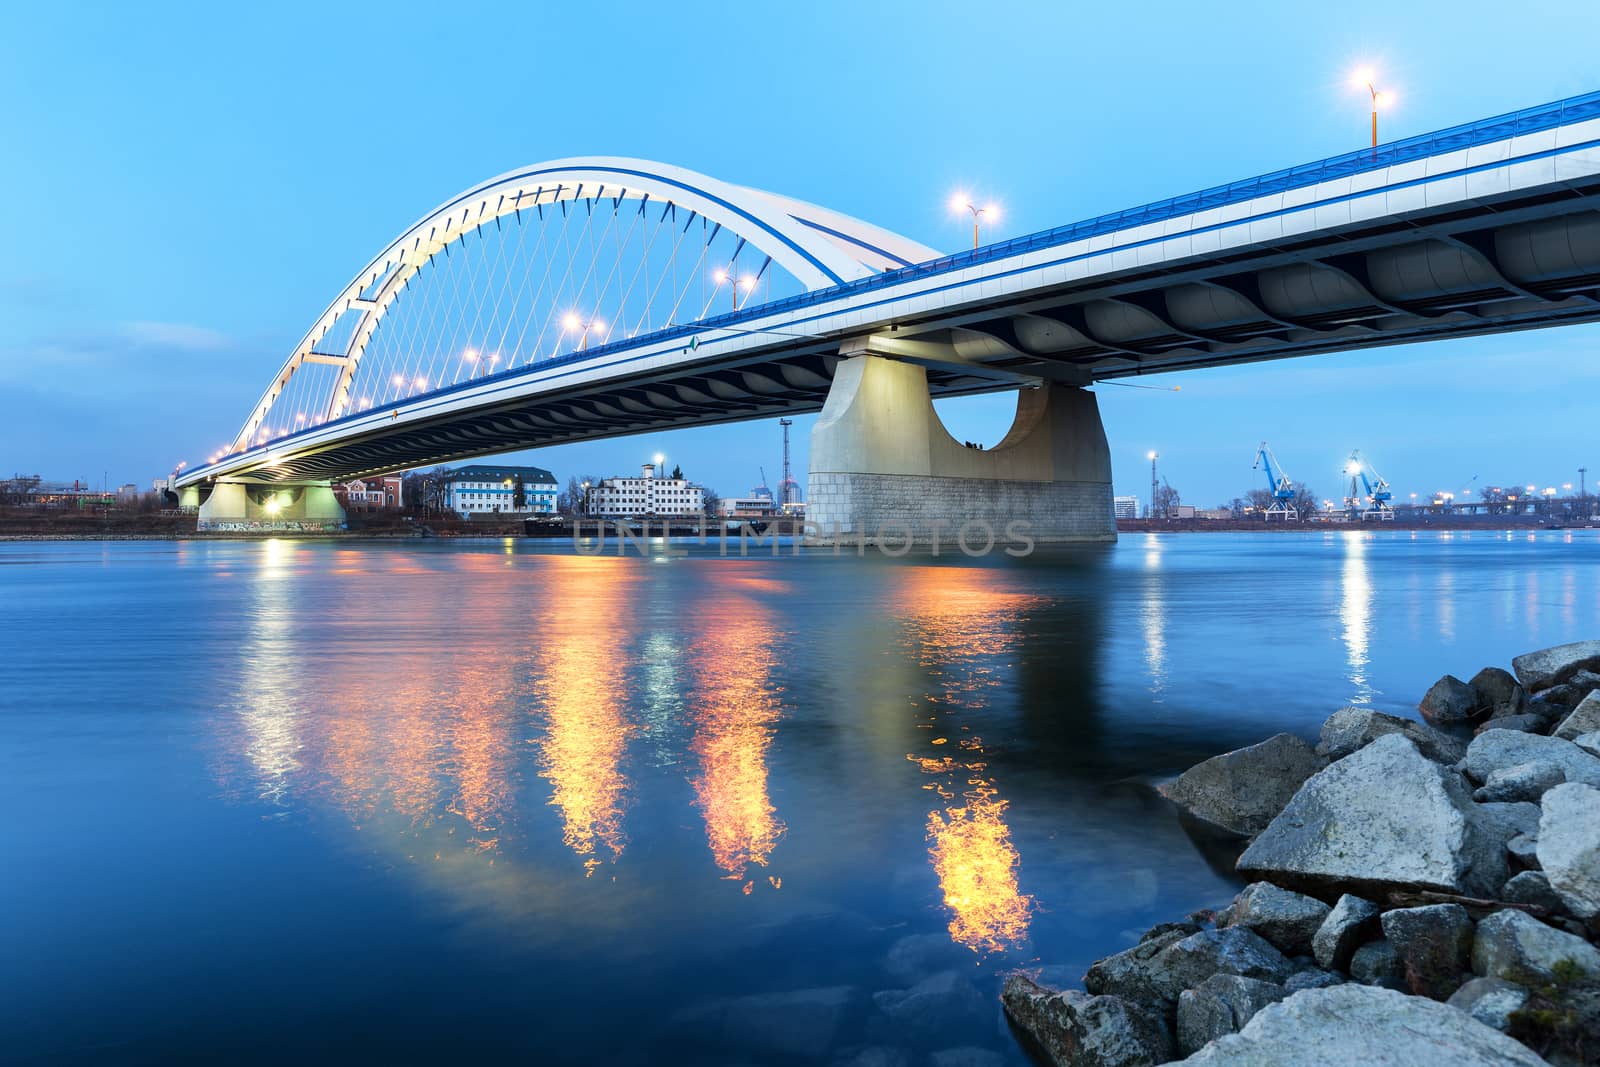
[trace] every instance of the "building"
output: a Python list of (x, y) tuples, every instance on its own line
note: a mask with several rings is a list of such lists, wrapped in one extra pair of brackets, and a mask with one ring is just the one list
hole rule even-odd
[(1119, 519), (1140, 519), (1140, 502), (1138, 496), (1114, 496), (1114, 518)]
[(654, 463), (644, 463), (639, 478), (606, 478), (590, 490), (587, 514), (601, 517), (614, 518), (666, 515), (698, 515), (703, 511), (704, 499), (702, 488), (682, 478), (657, 477)]
[(722, 498), (719, 511), (722, 518), (762, 519), (770, 518), (777, 512), (770, 494), (740, 498)]
[[(499, 514), (512, 515), (555, 514), (558, 488), (554, 475), (546, 470), (534, 467), (487, 465), (471, 465), (448, 472), (444, 485), (445, 507), (464, 517)], [(520, 483), (522, 506), (516, 506)]]
[(353, 481), (333, 486), (334, 496), (347, 511), (369, 512), (384, 510), (398, 510), (403, 508), (403, 479), (399, 476), (385, 476)]

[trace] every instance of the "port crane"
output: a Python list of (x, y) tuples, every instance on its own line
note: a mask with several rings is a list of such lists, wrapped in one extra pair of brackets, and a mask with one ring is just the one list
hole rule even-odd
[[(1364, 520), (1391, 521), (1396, 517), (1391, 503), (1392, 492), (1389, 484), (1370, 463), (1361, 459), (1358, 450), (1353, 450), (1347, 468), (1351, 480), (1347, 506)], [(1360, 493), (1357, 486), (1359, 480)]]
[(1299, 515), (1293, 506), (1296, 490), (1291, 480), (1283, 470), (1267, 444), (1264, 440), (1259, 444), (1256, 461), (1252, 469), (1262, 469), (1266, 474), (1271, 501), (1264, 513), (1264, 520), (1269, 521), (1276, 515), (1286, 521), (1298, 521)]

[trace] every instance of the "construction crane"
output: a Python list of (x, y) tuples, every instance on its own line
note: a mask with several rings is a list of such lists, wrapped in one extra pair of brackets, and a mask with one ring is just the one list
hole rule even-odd
[[(1353, 449), (1347, 469), (1351, 477), (1351, 489), (1347, 501), (1348, 506), (1364, 520), (1392, 521), (1396, 516), (1391, 504), (1392, 494), (1389, 483), (1368, 462), (1361, 459), (1359, 451)], [(1357, 494), (1357, 482), (1359, 478), (1361, 493)]]
[(1271, 502), (1264, 513), (1264, 521), (1270, 521), (1275, 514), (1285, 521), (1298, 521), (1299, 515), (1292, 505), (1296, 495), (1296, 489), (1265, 441), (1259, 444), (1256, 461), (1252, 469), (1264, 469), (1267, 479)]

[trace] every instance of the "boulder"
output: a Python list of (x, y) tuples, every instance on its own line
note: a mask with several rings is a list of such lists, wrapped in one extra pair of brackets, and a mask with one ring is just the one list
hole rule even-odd
[(1490, 821), (1499, 836), (1507, 840), (1521, 832), (1533, 836), (1537, 835), (1541, 810), (1537, 802), (1519, 802), (1489, 802), (1479, 804), (1480, 814)]
[(1585, 785), (1563, 784), (1552, 789), (1544, 795), (1536, 852), (1540, 868), (1548, 879), (1551, 888), (1572, 914), (1587, 920), (1600, 913), (1600, 790)]
[(1600, 786), (1600, 759), (1586, 752), (1571, 742), (1560, 738), (1493, 728), (1475, 737), (1468, 747), (1463, 767), (1469, 777), (1480, 783), (1485, 782), (1492, 771), (1529, 763), (1552, 763), (1560, 767), (1567, 781)]
[(1588, 670), (1581, 670), (1564, 682), (1552, 687), (1539, 695), (1540, 701), (1559, 706), (1564, 709), (1576, 708), (1583, 700), (1600, 688), (1600, 675)]
[(1013, 973), (1004, 983), (1001, 998), (1007, 1015), (1054, 1063), (1063, 1067), (1140, 1067), (1164, 1063), (1174, 1057), (1173, 1042), (1163, 1019), (1116, 996), (1093, 996), (1075, 991), (1056, 991), (1039, 986), (1025, 976)]
[(1410, 992), (1436, 1000), (1444, 1001), (1457, 989), (1470, 966), (1474, 926), (1465, 908), (1458, 904), (1450, 903), (1425, 906), (1393, 909), (1382, 914), (1381, 924), (1386, 940), (1395, 948), (1402, 966), (1405, 983)]
[(1476, 977), (1463, 985), (1445, 1002), (1450, 1006), (1465, 1012), (1475, 1020), (1498, 1031), (1507, 1032), (1512, 1024), (1512, 1016), (1527, 1004), (1530, 994), (1526, 988), (1501, 979)]
[(904, 990), (884, 990), (873, 994), (873, 1001), (888, 1023), (875, 1021), (874, 1029), (880, 1038), (911, 1042), (927, 1047), (951, 1044), (982, 1028), (991, 1019), (992, 1003), (965, 977), (956, 971), (946, 971), (934, 975)]
[(1564, 902), (1553, 890), (1546, 875), (1539, 870), (1524, 870), (1510, 878), (1502, 889), (1499, 898), (1505, 902), (1529, 905), (1555, 913), (1561, 913), (1567, 910)]
[(1214, 975), (1196, 988), (1183, 991), (1178, 998), (1176, 1034), (1179, 1054), (1186, 1055), (1196, 1051), (1218, 1037), (1237, 1032), (1260, 1010), (1288, 995), (1285, 986), (1232, 975)]
[(1493, 913), (1478, 923), (1472, 953), (1472, 969), (1478, 976), (1499, 978), (1526, 986), (1543, 986), (1557, 981), (1568, 982), (1581, 977), (1600, 978), (1600, 951), (1583, 939), (1552, 927), (1515, 908)]
[(951, 939), (947, 933), (927, 933), (904, 936), (891, 946), (885, 958), (884, 967), (888, 974), (906, 984), (914, 983), (932, 974), (970, 961), (971, 953)]
[(1216, 756), (1190, 768), (1175, 780), (1160, 787), (1160, 792), (1185, 812), (1209, 824), (1243, 837), (1259, 833), (1282, 809), (1302, 783), (1325, 765), (1309, 744), (1294, 735), (1281, 733), (1257, 744)]
[(1086, 973), (1084, 984), (1090, 993), (1115, 995), (1128, 1000), (1171, 1007), (1183, 990), (1196, 987), (1214, 974), (1237, 975), (1280, 984), (1293, 972), (1293, 966), (1277, 949), (1252, 931), (1239, 927), (1203, 931), (1163, 945), (1155, 953), (1145, 953), (1146, 944), (1095, 962)]
[(1565, 681), (1580, 671), (1600, 669), (1600, 641), (1581, 641), (1548, 648), (1518, 656), (1513, 661), (1513, 670), (1518, 680), (1525, 690), (1534, 691), (1545, 689)]
[(1498, 825), (1473, 803), (1464, 780), (1454, 771), (1425, 758), (1407, 737), (1390, 733), (1313, 776), (1239, 858), (1236, 869), (1245, 876), (1327, 891), (1404, 888), (1423, 888), (1483, 896), (1497, 890), (1506, 878), (1506, 862)]
[(1520, 713), (1487, 720), (1475, 728), (1474, 735), (1480, 735), (1491, 730), (1500, 730), (1530, 733), (1544, 733), (1551, 719), (1536, 713)]
[(1188, 1067), (1326, 1067), (1331, 1064), (1390, 1065), (1412, 1067), (1544, 1067), (1544, 1061), (1517, 1041), (1443, 1004), (1386, 990), (1347, 984), (1329, 988), (1302, 991), (1257, 1013), (1238, 1034), (1223, 1036), (1181, 1062)]
[(1315, 752), (1328, 760), (1338, 760), (1364, 747), (1378, 737), (1393, 733), (1401, 733), (1413, 741), (1424, 756), (1443, 763), (1454, 764), (1464, 758), (1466, 745), (1463, 741), (1424, 724), (1364, 707), (1350, 706), (1334, 712), (1323, 724)]
[(1537, 854), (1537, 834), (1520, 833), (1514, 836), (1506, 843), (1506, 850), (1511, 862), (1511, 866), (1525, 870), (1536, 870), (1541, 866)]
[(1450, 675), (1444, 675), (1430, 688), (1419, 705), (1419, 709), (1424, 718), (1431, 723), (1448, 725), (1465, 722), (1478, 716), (1484, 709), (1480, 708), (1477, 694), (1470, 685)]
[(1569, 740), (1576, 740), (1581, 735), (1600, 730), (1600, 692), (1591, 692), (1552, 731), (1553, 736)]
[(1227, 913), (1225, 926), (1241, 926), (1256, 932), (1283, 952), (1290, 955), (1310, 953), (1313, 938), (1330, 911), (1329, 906), (1314, 898), (1277, 887), (1267, 882), (1255, 882), (1240, 893)]
[(1350, 894), (1344, 894), (1337, 901), (1313, 938), (1313, 952), (1318, 964), (1325, 969), (1347, 969), (1352, 954), (1360, 944), (1374, 936), (1379, 928), (1379, 907), (1372, 902)]
[(1344, 983), (1346, 979), (1338, 973), (1317, 968), (1312, 968), (1294, 973), (1284, 982), (1284, 987), (1289, 994), (1305, 989), (1323, 988)]
[(1519, 764), (1491, 771), (1481, 787), (1474, 792), (1474, 799), (1480, 802), (1537, 802), (1547, 790), (1565, 781), (1565, 773), (1561, 766), (1553, 762), (1542, 761)]
[(1584, 734), (1572, 739), (1574, 744), (1581, 750), (1593, 756), (1600, 757), (1600, 730)]
[(1499, 667), (1486, 667), (1479, 671), (1468, 683), (1476, 694), (1479, 706), (1488, 708), (1494, 717), (1520, 713), (1525, 700), (1525, 692), (1510, 673)]
[(1352, 956), (1349, 972), (1354, 981), (1368, 985), (1381, 985), (1392, 988), (1404, 988), (1404, 965), (1395, 946), (1385, 938), (1363, 944)]

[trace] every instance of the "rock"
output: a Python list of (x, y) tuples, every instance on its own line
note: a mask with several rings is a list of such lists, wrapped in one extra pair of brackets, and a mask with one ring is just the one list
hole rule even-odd
[(1008, 1017), (1056, 1064), (1065, 1067), (1140, 1067), (1168, 1062), (1174, 1055), (1172, 1038), (1163, 1020), (1116, 996), (1092, 996), (1074, 991), (1057, 991), (1038, 986), (1024, 975), (1012, 974), (1005, 982), (1000, 996)]
[(1600, 730), (1580, 735), (1573, 739), (1573, 743), (1583, 751), (1593, 756), (1600, 757)]
[(897, 1047), (883, 1046), (871, 1046), (854, 1051), (852, 1055), (836, 1057), (832, 1062), (835, 1067), (912, 1067), (912, 1057), (908, 1051)]
[(1484, 896), (1503, 885), (1507, 865), (1497, 824), (1478, 809), (1459, 774), (1424, 757), (1407, 737), (1390, 733), (1308, 779), (1286, 808), (1245, 851), (1236, 865), (1241, 874), (1279, 883), (1334, 891), (1415, 887)]
[(1525, 692), (1510, 673), (1499, 667), (1486, 667), (1479, 671), (1468, 683), (1475, 692), (1479, 706), (1488, 708), (1494, 717), (1519, 713), (1525, 701)]
[(1560, 765), (1550, 762), (1530, 762), (1491, 771), (1482, 786), (1474, 792), (1474, 799), (1480, 802), (1537, 802), (1548, 789), (1565, 781), (1565, 774)]
[(1005, 1067), (1006, 1059), (1003, 1055), (992, 1050), (969, 1046), (964, 1046), (932, 1052), (929, 1057), (930, 1067)]
[(971, 953), (956, 943), (945, 933), (928, 933), (903, 936), (890, 947), (885, 959), (885, 970), (893, 977), (907, 984), (913, 983), (941, 970), (948, 969), (970, 958)]
[(1338, 760), (1364, 747), (1378, 737), (1393, 733), (1402, 733), (1413, 741), (1425, 757), (1449, 764), (1459, 762), (1465, 755), (1465, 742), (1421, 723), (1362, 707), (1352, 706), (1337, 710), (1324, 722), (1315, 752), (1329, 760)]
[(1401, 988), (1404, 980), (1404, 968), (1398, 952), (1393, 944), (1386, 939), (1380, 939), (1361, 946), (1352, 956), (1349, 972), (1354, 981), (1369, 985), (1383, 985), (1393, 988)]
[(1430, 688), (1419, 705), (1420, 712), (1427, 721), (1436, 724), (1454, 724), (1468, 721), (1481, 713), (1477, 694), (1472, 687), (1451, 675), (1444, 675)]
[(1564, 903), (1551, 887), (1547, 877), (1541, 870), (1523, 870), (1509, 879), (1498, 897), (1506, 902), (1531, 905), (1556, 913), (1567, 911)]
[(1581, 670), (1600, 668), (1600, 641), (1581, 641), (1562, 645), (1524, 654), (1513, 659), (1513, 669), (1524, 690), (1535, 691), (1545, 689), (1565, 681)]
[(1552, 927), (1516, 909), (1507, 909), (1493, 913), (1478, 923), (1472, 953), (1472, 969), (1479, 976), (1500, 978), (1523, 985), (1538, 986), (1554, 983), (1560, 977), (1564, 983), (1580, 977), (1600, 977), (1600, 951), (1583, 939)]
[(1489, 802), (1479, 804), (1479, 812), (1494, 826), (1496, 834), (1506, 840), (1520, 833), (1536, 836), (1541, 812), (1539, 805), (1533, 802)]
[(1206, 930), (1166, 944), (1149, 954), (1145, 944), (1095, 962), (1089, 969), (1083, 983), (1090, 993), (1115, 995), (1128, 1000), (1171, 1007), (1183, 990), (1195, 987), (1216, 973), (1237, 975), (1281, 984), (1293, 971), (1292, 965), (1275, 947), (1251, 931), (1237, 926), (1215, 930)]
[(1162, 794), (1191, 816), (1240, 836), (1252, 836), (1260, 832), (1283, 808), (1303, 782), (1322, 768), (1323, 761), (1308, 743), (1290, 734), (1281, 733), (1257, 744), (1216, 756), (1190, 768), (1175, 780), (1160, 787)]
[(1547, 718), (1538, 714), (1524, 713), (1490, 719), (1478, 726), (1474, 733), (1480, 735), (1491, 730), (1502, 730), (1529, 733), (1542, 733), (1550, 723)]
[(1180, 939), (1207, 928), (1198, 922), (1190, 921), (1160, 923), (1151, 928), (1141, 936), (1138, 943), (1142, 944), (1175, 933), (1180, 936), (1167, 941)]
[(954, 971), (946, 971), (934, 975), (905, 990), (884, 990), (873, 994), (873, 1002), (888, 1021), (888, 1027), (876, 1026), (882, 1037), (929, 1046), (937, 1046), (959, 1041), (989, 1022), (992, 1003), (966, 978)]
[(1600, 790), (1585, 785), (1563, 784), (1552, 789), (1544, 795), (1536, 852), (1539, 865), (1548, 879), (1551, 888), (1572, 914), (1587, 920), (1600, 913)]
[(1475, 927), (1465, 908), (1458, 904), (1449, 903), (1425, 906), (1393, 909), (1381, 915), (1381, 925), (1386, 939), (1395, 949), (1403, 968), (1404, 979), (1410, 992), (1443, 1002), (1455, 991), (1470, 966)]
[(1502, 979), (1477, 977), (1462, 985), (1446, 1002), (1450, 1006), (1465, 1012), (1475, 1020), (1498, 1031), (1505, 1032), (1511, 1028), (1511, 1016), (1525, 1006), (1530, 995), (1527, 989)]
[(1574, 740), (1584, 734), (1600, 730), (1600, 692), (1591, 692), (1552, 730), (1552, 736), (1570, 740)]
[(1541, 701), (1568, 709), (1577, 707), (1591, 694), (1600, 688), (1600, 674), (1585, 670), (1580, 670), (1568, 680), (1541, 693), (1539, 697)]
[(1332, 1064), (1404, 1067), (1544, 1067), (1544, 1061), (1515, 1040), (1446, 1005), (1390, 991), (1348, 984), (1330, 988), (1304, 991), (1262, 1010), (1237, 1034), (1224, 1036), (1181, 1062), (1188, 1067), (1327, 1067)]
[(1246, 887), (1237, 897), (1228, 912), (1225, 926), (1240, 926), (1253, 930), (1286, 954), (1301, 954), (1310, 952), (1313, 937), (1329, 913), (1329, 906), (1314, 898), (1279, 888), (1267, 882), (1256, 882)]
[(1537, 854), (1537, 834), (1522, 833), (1514, 836), (1506, 843), (1506, 850), (1514, 866), (1526, 870), (1539, 868), (1540, 864)]
[(1324, 988), (1344, 983), (1345, 978), (1336, 972), (1314, 968), (1294, 973), (1283, 985), (1290, 995), (1303, 989)]
[(1548, 762), (1561, 767), (1567, 781), (1600, 786), (1600, 759), (1584, 751), (1570, 741), (1558, 738), (1498, 729), (1493, 729), (1476, 736), (1468, 747), (1463, 766), (1467, 775), (1477, 782), (1485, 782), (1492, 771), (1528, 763)]
[(817, 1059), (832, 1047), (855, 1000), (855, 989), (847, 986), (834, 986), (720, 999), (695, 1006), (675, 1016), (674, 1023), (696, 1029), (722, 1045), (757, 1057), (777, 1055)]
[(1193, 989), (1183, 991), (1178, 998), (1176, 1034), (1179, 1054), (1186, 1055), (1194, 1052), (1218, 1037), (1237, 1032), (1261, 1009), (1284, 998), (1288, 993), (1284, 986), (1231, 975), (1215, 975)]

